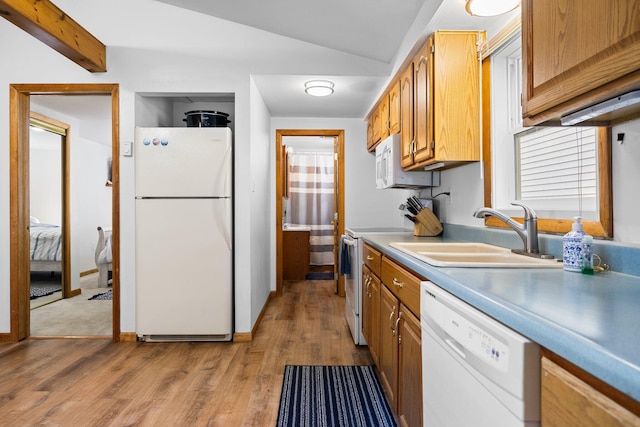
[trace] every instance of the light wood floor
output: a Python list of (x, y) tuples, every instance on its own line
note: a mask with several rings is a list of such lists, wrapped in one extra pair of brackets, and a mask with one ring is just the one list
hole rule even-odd
[(0, 425), (7, 426), (53, 425), (67, 426), (275, 426), (285, 364), (372, 365), (367, 348), (353, 345), (344, 316), (345, 299), (334, 295), (334, 281), (309, 281), (304, 282), (287, 282), (282, 296), (275, 297), (267, 308), (254, 340), (249, 343), (113, 343), (108, 340), (29, 340), (15, 344), (0, 344)]

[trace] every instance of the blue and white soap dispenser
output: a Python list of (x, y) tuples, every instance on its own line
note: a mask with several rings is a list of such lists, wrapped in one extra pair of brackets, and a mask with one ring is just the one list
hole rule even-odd
[(582, 226), (582, 218), (578, 216), (573, 218), (574, 222), (572, 225), (572, 230), (565, 234), (563, 238), (563, 267), (565, 271), (582, 272), (582, 240), (585, 235)]

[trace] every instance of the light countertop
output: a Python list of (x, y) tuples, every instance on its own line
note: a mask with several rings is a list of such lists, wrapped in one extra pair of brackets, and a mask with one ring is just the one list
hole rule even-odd
[(410, 233), (364, 234), (364, 240), (377, 249), (461, 299), (535, 342), (559, 355), (640, 402), (640, 298), (640, 277), (612, 272), (597, 273), (592, 276), (555, 269), (489, 268), (453, 268), (435, 267), (389, 246), (390, 242), (433, 241), (453, 241), (440, 238), (415, 237)]

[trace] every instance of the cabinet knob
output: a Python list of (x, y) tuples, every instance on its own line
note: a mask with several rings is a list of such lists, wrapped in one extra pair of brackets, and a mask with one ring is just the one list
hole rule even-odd
[(368, 261), (372, 261), (374, 258), (369, 255), (368, 254), (366, 258)]
[(398, 281), (396, 278), (393, 278), (393, 285), (399, 288), (403, 288), (404, 285), (403, 282)]

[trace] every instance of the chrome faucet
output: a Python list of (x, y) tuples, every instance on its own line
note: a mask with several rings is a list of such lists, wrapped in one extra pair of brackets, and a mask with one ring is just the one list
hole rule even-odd
[(510, 204), (524, 208), (524, 224), (520, 224), (508, 216), (488, 207), (483, 207), (476, 210), (474, 214), (475, 218), (483, 218), (487, 216), (493, 216), (502, 221), (513, 229), (521, 238), (524, 244), (524, 250), (512, 250), (513, 252), (525, 255), (541, 258), (553, 258), (553, 256), (539, 253), (537, 223), (537, 216), (534, 210), (522, 204), (514, 203)]

